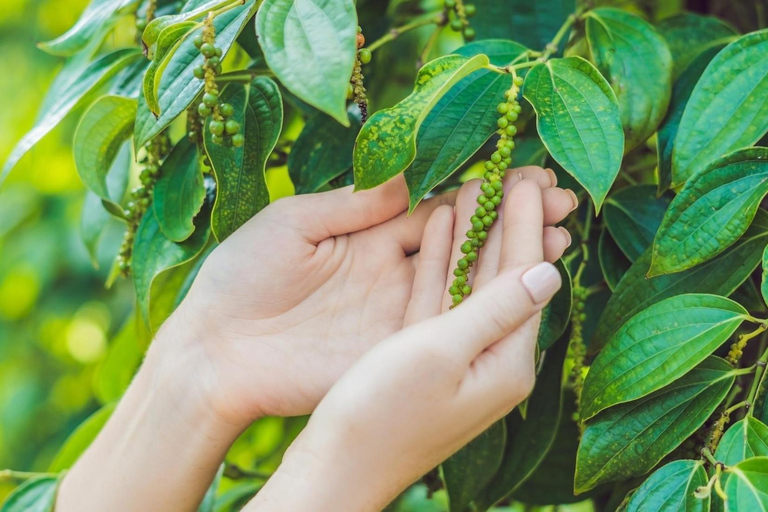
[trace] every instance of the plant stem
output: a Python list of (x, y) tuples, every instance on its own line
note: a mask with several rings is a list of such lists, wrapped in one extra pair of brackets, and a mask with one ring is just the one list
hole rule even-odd
[(701, 452), (702, 456), (707, 460), (714, 466), (717, 465), (717, 461), (714, 457), (711, 452), (708, 448), (704, 448)]
[(402, 34), (421, 27), (433, 24), (440, 26), (445, 25), (447, 18), (444, 12), (442, 11), (437, 15), (431, 13), (423, 17), (414, 20), (400, 27), (393, 28), (386, 34), (366, 47), (369, 49), (372, 52), (387, 43), (391, 42)]
[(746, 402), (750, 405), (747, 413), (750, 417), (753, 413), (756, 396), (759, 389), (766, 374), (766, 364), (768, 364), (768, 348), (761, 356), (758, 362), (757, 360), (755, 373), (750, 390), (747, 396)]
[(593, 212), (593, 205), (591, 201), (587, 203), (587, 210), (584, 223), (581, 230), (581, 235), (580, 246), (582, 253), (582, 260), (573, 279), (574, 286), (580, 286), (580, 279), (586, 267), (589, 257), (589, 252), (588, 243), (592, 224)]

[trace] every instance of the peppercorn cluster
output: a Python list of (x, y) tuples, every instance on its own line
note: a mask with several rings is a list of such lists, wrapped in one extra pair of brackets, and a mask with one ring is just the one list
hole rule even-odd
[(515, 146), (513, 139), (517, 132), (514, 122), (518, 119), (521, 107), (517, 99), (518, 94), (523, 82), (522, 77), (514, 76), (512, 87), (504, 93), (507, 100), (497, 105), (497, 111), (500, 115), (497, 122), (499, 138), (497, 142), (496, 149), (485, 163), (485, 171), (481, 188), (481, 193), (477, 198), (478, 206), (471, 218), (471, 229), (466, 232), (467, 240), (459, 247), (463, 255), (458, 261), (454, 273), (455, 278), (449, 289), (453, 307), (461, 303), (472, 291), (468, 278), (471, 268), (478, 259), (479, 250), (483, 247), (491, 227), (498, 217), (498, 209), (503, 197), (503, 185), (502, 180), (505, 174), (505, 170), (511, 163), (511, 152)]
[(365, 123), (367, 116), (368, 102), (366, 94), (366, 90), (363, 83), (362, 65), (367, 64), (371, 61), (372, 54), (370, 50), (363, 47), (365, 43), (365, 38), (362, 33), (362, 29), (358, 25), (357, 44), (358, 49), (354, 66), (347, 93), (347, 98), (357, 103), (361, 113), (361, 122)]
[(209, 119), (208, 128), (212, 134), (211, 141), (216, 144), (224, 144), (225, 140), (229, 137), (233, 146), (240, 147), (244, 144), (244, 139), (239, 122), (231, 118), (234, 114), (234, 109), (231, 104), (220, 102), (218, 86), (215, 79), (222, 71), (221, 63), (222, 49), (215, 46), (215, 28), (213, 23), (214, 15), (210, 12), (204, 23), (202, 32), (194, 37), (193, 42), (204, 58), (203, 64), (194, 68), (193, 72), (195, 77), (205, 82), (204, 91), (201, 102), (198, 106), (198, 114), (205, 119)]
[(476, 13), (476, 8), (474, 4), (464, 4), (463, 0), (445, 0), (444, 6), (447, 11), (453, 11), (454, 17), (450, 24), (451, 29), (457, 32), (461, 32), (466, 41), (471, 41), (475, 39), (476, 34), (474, 28), (471, 27), (468, 18), (473, 17)]
[(142, 160), (143, 168), (139, 176), (140, 185), (131, 191), (129, 200), (124, 211), (126, 219), (128, 225), (117, 257), (117, 265), (121, 274), (126, 277), (130, 275), (133, 246), (136, 233), (144, 215), (151, 204), (153, 188), (160, 174), (160, 166), (162, 161), (170, 151), (171, 143), (166, 131), (162, 133), (151, 141), (145, 146), (146, 154)]
[(576, 398), (575, 403), (576, 404), (573, 420), (577, 422), (580, 420), (581, 411), (580, 400), (584, 382), (584, 368), (586, 356), (586, 347), (583, 337), (583, 325), (586, 320), (585, 305), (585, 301), (587, 297), (587, 289), (577, 284), (573, 289), (573, 301), (571, 319), (571, 328), (569, 344), (569, 351), (573, 361), (573, 365), (568, 380), (568, 385), (573, 391)]

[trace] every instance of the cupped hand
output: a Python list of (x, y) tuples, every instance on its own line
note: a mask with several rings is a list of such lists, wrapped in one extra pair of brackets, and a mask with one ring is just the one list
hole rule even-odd
[[(457, 197), (455, 191), (423, 202), (412, 215), (407, 216), (407, 191), (401, 177), (373, 190), (352, 193), (351, 187), (323, 193), (280, 199), (262, 211), (216, 248), (204, 264), (187, 298), (168, 323), (189, 334), (166, 344), (174, 357), (194, 358), (199, 384), (214, 410), (229, 421), (244, 424), (262, 415), (297, 415), (311, 412), (326, 392), (359, 357), (377, 343), (401, 329), (413, 310), (406, 311), (412, 291), (418, 296), (423, 291), (414, 281), (417, 266), (431, 264), (420, 250), (428, 219), (437, 208), (450, 210)], [(533, 166), (512, 171), (507, 186), (526, 177), (542, 188), (543, 211), (539, 227), (558, 223), (576, 206), (574, 193), (556, 188), (554, 173)], [(479, 193), (479, 181), (465, 185), (459, 196), (466, 205)], [(545, 244), (556, 245), (562, 241), (548, 228)], [(484, 274), (480, 266), (478, 280)]]
[(441, 462), (521, 402), (531, 392), (535, 377), (534, 362), (537, 328), (541, 310), (562, 284), (558, 270), (545, 260), (560, 257), (570, 242), (568, 231), (545, 227), (544, 194), (533, 180), (522, 180), (514, 185), (504, 201), (502, 222), (488, 238), (495, 241), (484, 246), (478, 262), (473, 294), (459, 306), (447, 312), (445, 299), (452, 264), (458, 252), (468, 203), (460, 192), (456, 213), (449, 206), (436, 208), (426, 228), (412, 296), (405, 316), (411, 325), (372, 348), (343, 376), (320, 403), (308, 425), (287, 454), (280, 469), (246, 510), (378, 511), (416, 479)]

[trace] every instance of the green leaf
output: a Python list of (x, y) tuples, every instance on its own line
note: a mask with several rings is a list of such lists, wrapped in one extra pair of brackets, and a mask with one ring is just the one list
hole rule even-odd
[(540, 465), (552, 446), (559, 426), (563, 404), (562, 379), (567, 343), (559, 343), (545, 353), (543, 366), (533, 391), (528, 400), (528, 408), (525, 420), (518, 411), (513, 411), (504, 418), (507, 426), (507, 440), (500, 466), (491, 481), (475, 502), (479, 510), (486, 510), (499, 501), (509, 496), (524, 484)]
[(103, 96), (94, 102), (83, 116), (77, 129), (73, 144), (75, 161), (78, 173), (86, 187), (106, 202), (112, 203), (112, 210), (123, 211), (118, 202), (122, 199), (122, 193), (118, 195), (111, 195), (108, 185), (109, 174), (117, 155), (132, 132), (137, 106), (137, 101), (119, 96)]
[(349, 115), (350, 127), (344, 127), (331, 118), (321, 113), (316, 114), (308, 120), (294, 144), (287, 161), (289, 173), (297, 194), (303, 194), (316, 192), (333, 180), (352, 169), (352, 154), (356, 138), (361, 126), (358, 112)]
[[(495, 0), (473, 0), (477, 13), (470, 21), (477, 34), (477, 39), (513, 39), (532, 49), (541, 50), (551, 41), (568, 16), (574, 13), (576, 9), (576, 2), (572, 0), (538, 0), (533, 2), (524, 0), (509, 0), (502, 2)], [(567, 33), (563, 40), (568, 40)]]
[(189, 138), (183, 137), (172, 150), (161, 166), (160, 175), (153, 190), (153, 199), (152, 208), (163, 234), (170, 240), (176, 242), (184, 241), (194, 232), (195, 228), (193, 221), (203, 204), (206, 192), (203, 182), (203, 176), (199, 165), (197, 147)]
[[(194, 36), (202, 32), (202, 28), (198, 28), (186, 36), (176, 49), (165, 66), (157, 92), (160, 115), (156, 117), (150, 110), (143, 95), (140, 97), (134, 136), (134, 147), (139, 148), (162, 131), (192, 103), (204, 87), (204, 82), (194, 77), (193, 71), (195, 67), (202, 65), (204, 58), (194, 44)], [(216, 46), (223, 50), (222, 60), (226, 56), (237, 37), (252, 15), (256, 8), (255, 0), (246, 0), (246, 4), (234, 8), (216, 16), (214, 20), (214, 26), (216, 34)]]
[(760, 289), (763, 300), (768, 305), (768, 245), (763, 253), (762, 260), (762, 264), (761, 285)]
[[(110, 219), (110, 214), (114, 209), (107, 210), (101, 197), (90, 191), (86, 191), (81, 217), (80, 228), (81, 237), (90, 257), (94, 267), (98, 268), (97, 253), (98, 247), (102, 234)], [(132, 158), (130, 144), (124, 142), (107, 173), (107, 189), (110, 197), (117, 203), (124, 195), (127, 189)], [(114, 207), (120, 208), (115, 203)]]
[(730, 154), (714, 162), (692, 176), (671, 204), (662, 221), (654, 240), (652, 262), (648, 276), (672, 273), (688, 269), (714, 257), (736, 241), (747, 229), (755, 216), (761, 200), (768, 191), (768, 148), (747, 148)]
[(730, 427), (722, 437), (715, 453), (715, 458), (727, 466), (733, 466), (746, 459), (759, 456), (768, 456), (768, 426), (752, 416), (747, 416)]
[(105, 25), (114, 26), (122, 15), (126, 14), (137, 4), (139, 0), (93, 0), (85, 9), (76, 23), (65, 33), (53, 40), (39, 43), (38, 47), (50, 54), (62, 56), (71, 56), (84, 48), (93, 40), (98, 38)]
[(222, 93), (222, 100), (233, 105), (235, 114), (232, 118), (239, 122), (246, 142), (240, 149), (229, 145), (217, 145), (212, 142), (210, 132), (206, 130), (205, 145), (216, 175), (217, 185), (217, 195), (212, 217), (212, 228), (217, 240), (222, 241), (268, 204), (270, 199), (265, 179), (265, 168), (267, 159), (274, 148), (282, 128), (283, 114), (283, 105), (277, 84), (268, 77), (256, 77), (247, 87), (232, 83)]
[(695, 86), (706, 68), (714, 57), (724, 46), (719, 45), (709, 48), (696, 57), (673, 84), (671, 99), (666, 116), (659, 127), (657, 135), (657, 149), (659, 182), (658, 193), (660, 194), (669, 189), (672, 183), (672, 158), (674, 147), (674, 142), (677, 135), (681, 118)]
[(768, 131), (768, 105), (764, 100), (768, 92), (768, 62), (764, 57), (768, 49), (768, 30), (761, 30), (741, 37), (727, 46), (715, 56), (696, 85), (685, 108), (674, 144), (673, 163), (673, 186), (681, 185), (693, 175), (712, 161), (732, 151), (753, 145)]
[(213, 512), (216, 504), (216, 495), (221, 482), (225, 467), (225, 463), (222, 463), (217, 472), (213, 481), (206, 492), (200, 505), (198, 508), (198, 512)]
[(561, 259), (555, 263), (561, 275), (562, 285), (551, 300), (544, 308), (541, 313), (541, 317), (538, 334), (538, 345), (540, 350), (546, 350), (551, 347), (564, 332), (567, 327), (570, 318), (572, 305), (572, 288), (571, 277), (567, 268), (563, 263)]
[(586, 35), (592, 57), (597, 67), (610, 82), (618, 101), (625, 138), (625, 153), (635, 148), (653, 134), (665, 115), (671, 94), (672, 78), (672, 56), (664, 40), (651, 25), (639, 17), (622, 10), (611, 8), (599, 8), (586, 12)]
[(687, 293), (706, 293), (727, 296), (734, 292), (747, 278), (758, 265), (764, 248), (768, 242), (768, 214), (763, 210), (759, 210), (752, 226), (740, 240), (717, 257), (697, 267), (683, 272), (647, 278), (645, 276), (650, 266), (651, 252), (650, 248), (634, 263), (620, 281), (604, 310), (599, 321), (598, 327), (590, 346), (590, 350), (597, 350), (603, 346), (623, 324), (637, 313), (666, 298)]
[(210, 235), (210, 223), (207, 208), (203, 209), (195, 219), (195, 231), (188, 239), (181, 243), (177, 243), (170, 240), (164, 235), (152, 210), (145, 214), (137, 231), (132, 254), (132, 267), (133, 281), (140, 310), (144, 319), (149, 321), (150, 294), (152, 283), (157, 276), (167, 270), (183, 264), (193, 259), (203, 250)]
[(714, 17), (687, 12), (661, 20), (655, 27), (665, 40), (670, 50), (673, 60), (673, 78), (679, 77), (683, 72), (700, 54), (714, 46), (719, 46), (729, 43), (738, 35), (735, 29), (723, 21)]
[(245, 481), (241, 482), (233, 482), (231, 486), (228, 486), (228, 490), (223, 492), (216, 498), (215, 505), (216, 512), (233, 512), (241, 510), (244, 505), (258, 492), (263, 485), (263, 482), (253, 481)]
[(575, 491), (579, 493), (589, 490), (601, 483), (625, 479), (643, 475), (703, 425), (728, 393), (734, 381), (734, 369), (722, 359), (710, 357), (696, 368), (665, 388), (636, 401), (616, 406), (604, 411), (587, 422), (578, 451), (575, 481)]
[(137, 49), (121, 49), (106, 55), (91, 63), (75, 78), (70, 82), (66, 88), (56, 89), (57, 93), (46, 101), (34, 127), (17, 143), (0, 172), (0, 185), (11, 170), (26, 153), (61, 121), (73, 109), (90, 101), (98, 87), (112, 77), (123, 68), (140, 57), (142, 53)]
[(72, 467), (79, 458), (91, 444), (107, 421), (116, 407), (116, 403), (112, 403), (104, 406), (95, 412), (81, 423), (69, 436), (59, 450), (56, 456), (50, 466), (49, 471), (54, 472), (58, 472), (66, 470)]
[(60, 479), (56, 476), (42, 475), (28, 480), (17, 487), (6, 499), (0, 508), (0, 512), (53, 512), (53, 508)]
[(672, 199), (672, 195), (664, 195), (659, 198), (656, 197), (656, 187), (652, 185), (637, 185), (624, 188), (610, 195), (606, 200), (603, 213), (604, 222), (614, 240), (628, 258), (633, 262), (638, 258), (653, 241), (655, 234)]
[(228, 0), (209, 0), (207, 1), (200, 1), (188, 2), (181, 10), (180, 14), (171, 14), (155, 17), (145, 28), (142, 34), (142, 43), (147, 52), (148, 58), (152, 59), (157, 44), (161, 38), (161, 34), (168, 28), (178, 24), (184, 24), (185, 22), (206, 17), (209, 12), (225, 6), (229, 3)]
[(598, 257), (601, 270), (606, 283), (612, 292), (614, 291), (623, 276), (630, 267), (631, 263), (624, 254), (611, 236), (608, 230), (604, 227), (601, 232), (598, 244)]
[(449, 498), (450, 512), (465, 512), (470, 504), (490, 481), (498, 470), (501, 464), (507, 437), (507, 430), (504, 420), (499, 420), (464, 447), (453, 455), (442, 464), (443, 473)]
[(687, 460), (676, 460), (665, 465), (654, 472), (632, 495), (624, 512), (641, 512), (645, 511), (664, 512), (708, 512), (710, 508), (710, 496), (703, 499), (696, 498), (693, 493), (698, 487), (707, 485), (708, 477), (701, 461)]
[(199, 24), (194, 22), (189, 21), (176, 24), (166, 27), (160, 34), (157, 42), (152, 51), (148, 56), (152, 60), (143, 78), (143, 94), (149, 108), (153, 114), (160, 115), (160, 105), (157, 97), (162, 74), (172, 58), (175, 52), (179, 47), (183, 41)]
[(422, 67), (416, 80), (414, 91), (407, 97), (393, 107), (378, 111), (364, 124), (357, 138), (353, 158), (356, 190), (372, 188), (387, 181), (406, 169), (416, 157), (416, 136), (422, 123), (436, 103), (458, 82), (470, 73), (489, 64), (488, 56), (481, 55), (469, 58), (456, 55), (447, 55), (434, 60)]
[[(484, 69), (480, 69), (463, 78), (440, 99), (423, 122), (418, 132), (416, 156), (411, 165), (404, 171), (410, 199), (409, 212), (413, 211), (420, 201), (434, 188), (450, 176), (474, 154), (498, 129), (497, 122), (499, 115), (496, 108), (499, 103), (505, 101), (504, 92), (511, 87), (513, 77)], [(467, 57), (482, 54), (488, 55), (494, 65), (506, 65), (525, 52), (526, 48), (512, 41), (488, 40), (466, 45), (453, 53)]]
[(350, 0), (265, 0), (259, 9), (256, 18), (256, 28), (258, 39), (269, 67), (284, 86), (305, 102), (330, 115), (345, 126), (350, 126), (346, 110), (348, 84), (356, 58), (357, 16), (354, 2)]
[(563, 59), (554, 59), (532, 68), (525, 79), (523, 94), (536, 110), (538, 133), (553, 158), (585, 188), (592, 198), (598, 212), (619, 170), (623, 153), (624, 139), (618, 105), (614, 92), (598, 70), (587, 61), (579, 57), (568, 57)]
[(728, 477), (724, 487), (727, 498), (725, 502), (725, 508), (727, 512), (763, 512), (768, 511), (768, 457), (763, 456), (745, 460), (727, 470)]
[(111, 341), (105, 357), (96, 368), (94, 378), (94, 392), (100, 403), (105, 404), (117, 402), (128, 387), (143, 358), (145, 348), (141, 342), (140, 332), (137, 332), (140, 325), (136, 320), (135, 315), (129, 315), (118, 332)]
[(645, 396), (670, 383), (685, 374), (709, 356), (733, 334), (749, 314), (742, 306), (731, 300), (716, 295), (686, 294), (672, 297), (652, 305), (634, 316), (618, 330), (593, 362), (585, 380), (582, 395), (582, 419), (588, 419), (606, 408)]

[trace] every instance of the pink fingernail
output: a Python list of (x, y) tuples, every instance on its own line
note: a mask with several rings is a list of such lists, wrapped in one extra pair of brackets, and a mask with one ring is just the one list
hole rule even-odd
[(559, 272), (555, 266), (547, 262), (541, 262), (524, 273), (521, 278), (522, 283), (535, 303), (539, 303), (547, 301), (558, 291), (561, 286), (561, 277)]

